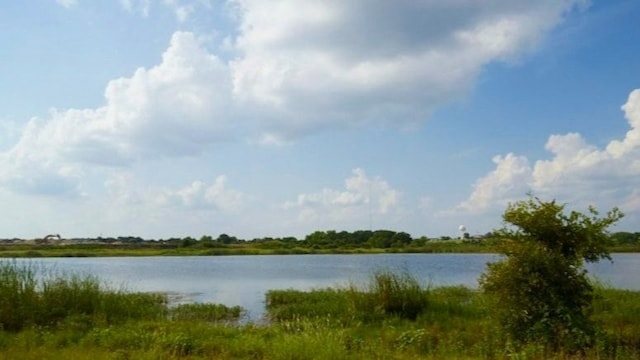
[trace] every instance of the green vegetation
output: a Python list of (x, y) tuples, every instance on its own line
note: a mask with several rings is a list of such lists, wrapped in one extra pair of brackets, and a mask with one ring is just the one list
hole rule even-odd
[[(294, 237), (276, 238), (264, 238), (245, 240), (224, 234), (214, 238), (208, 235), (202, 236), (198, 239), (191, 237), (154, 240), (146, 240), (136, 237), (65, 239), (58, 240), (46, 239), (25, 240), (17, 239), (0, 239), (0, 257), (8, 258), (21, 257), (84, 257), (107, 256), (197, 256), (224, 255), (323, 254), (399, 253), (495, 253), (500, 252), (505, 241), (504, 234), (496, 232), (459, 239), (452, 239), (447, 236), (432, 238), (425, 237), (413, 238), (407, 233), (387, 230), (363, 231), (315, 231), (301, 240)], [(640, 252), (640, 233), (618, 232), (610, 236), (607, 247), (610, 252)]]
[(92, 277), (80, 277), (76, 275), (63, 276), (39, 271), (35, 265), (19, 265), (14, 262), (0, 262), (0, 325), (3, 330), (13, 332), (32, 327), (55, 327), (69, 321), (79, 326), (110, 325), (132, 320), (156, 320), (166, 315), (166, 297), (156, 294), (135, 294), (114, 290), (108, 290), (101, 287), (98, 280)]
[[(593, 318), (600, 328), (594, 345), (575, 355), (534, 342), (516, 348), (501, 332), (499, 322), (493, 319), (492, 301), (485, 293), (462, 287), (429, 288), (405, 273), (380, 272), (373, 275), (368, 284), (304, 292), (292, 290), (270, 291), (266, 297), (268, 320), (267, 324), (237, 323), (243, 309), (212, 304), (188, 304), (170, 308), (162, 295), (126, 293), (102, 288), (95, 279), (60, 275), (43, 277), (32, 267), (22, 267), (11, 262), (2, 264), (3, 282), (2, 298), (25, 301), (18, 316), (9, 315), (16, 304), (3, 299), (0, 336), (0, 359), (85, 359), (89, 353), (92, 359), (410, 359), (636, 359), (640, 354), (640, 293), (596, 287), (594, 294)], [(46, 286), (54, 286), (58, 290), (45, 297)], [(41, 314), (42, 319), (31, 314)]]
[(538, 199), (531, 199), (509, 205), (503, 216), (505, 222), (514, 227), (503, 230), (504, 237), (510, 239), (504, 250), (505, 260), (489, 264), (488, 270), (480, 279), (481, 287), (495, 298), (497, 316), (509, 339), (519, 346), (536, 342), (553, 349), (574, 352), (593, 346), (596, 340), (596, 326), (590, 316), (592, 312), (593, 289), (583, 267), (584, 262), (593, 262), (609, 257), (606, 245), (609, 238), (605, 230), (624, 216), (615, 208), (601, 219), (594, 208), (589, 209), (590, 216), (574, 211), (567, 216), (564, 212), (564, 206), (553, 202), (544, 202)]
[(428, 307), (428, 300), (427, 291), (408, 273), (399, 274), (383, 271), (375, 273), (369, 285), (363, 288), (353, 285), (347, 289), (326, 289), (309, 292), (304, 292), (293, 290), (273, 290), (268, 292), (266, 296), (270, 319), (278, 321), (293, 320), (301, 316), (308, 318), (321, 319), (328, 316), (342, 321), (359, 321), (380, 320), (389, 317), (414, 320)]
[(233, 322), (241, 318), (245, 312), (242, 307), (238, 306), (229, 307), (221, 304), (199, 303), (194, 303), (192, 304), (181, 304), (169, 310), (170, 318), (175, 321), (191, 321), (195, 320), (213, 323), (226, 322)]

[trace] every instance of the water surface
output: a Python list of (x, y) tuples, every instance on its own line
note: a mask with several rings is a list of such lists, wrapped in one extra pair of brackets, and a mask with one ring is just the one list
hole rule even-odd
[[(307, 290), (332, 286), (346, 286), (350, 284), (365, 284), (375, 271), (386, 270), (407, 271), (427, 285), (463, 285), (476, 288), (479, 275), (485, 270), (487, 262), (498, 260), (498, 255), (488, 254), (369, 254), (365, 255), (271, 255), (155, 257), (48, 258), (18, 260), (37, 263), (48, 269), (52, 267), (61, 272), (95, 275), (111, 286), (136, 291), (166, 292), (180, 294), (182, 301), (215, 302), (232, 306), (239, 305), (247, 309), (251, 319), (258, 319), (264, 311), (264, 294), (270, 289), (292, 289)], [(606, 261), (588, 266), (589, 273), (600, 281), (613, 287), (640, 290), (640, 254), (615, 254), (613, 263)]]

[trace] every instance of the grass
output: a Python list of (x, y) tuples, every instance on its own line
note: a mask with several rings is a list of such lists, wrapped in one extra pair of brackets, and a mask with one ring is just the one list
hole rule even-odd
[(266, 247), (260, 243), (252, 243), (221, 245), (214, 247), (197, 246), (185, 247), (171, 247), (148, 243), (132, 245), (86, 244), (6, 244), (0, 243), (0, 257), (5, 258), (71, 257), (103, 257), (126, 256), (202, 256), (235, 255), (293, 255), (316, 254), (370, 254), (393, 253), (495, 253), (499, 248), (491, 242), (432, 241), (419, 246), (410, 245), (402, 247), (382, 248), (360, 247), (341, 247), (317, 248), (306, 246), (302, 243), (293, 245), (281, 244), (277, 246)]
[(536, 344), (515, 348), (501, 337), (498, 325), (492, 320), (490, 303), (483, 293), (463, 287), (427, 287), (407, 273), (374, 273), (368, 283), (309, 291), (273, 290), (266, 295), (269, 324), (235, 323), (243, 314), (242, 308), (213, 304), (187, 304), (171, 307), (162, 295), (123, 292), (103, 287), (96, 278), (64, 274), (47, 273), (33, 265), (18, 265), (14, 262), (0, 262), (0, 359), (9, 359), (114, 359), (373, 359), (638, 359), (640, 353), (640, 293), (599, 287), (597, 291), (594, 318), (600, 325), (597, 345), (581, 354), (552, 353)]
[(165, 296), (159, 294), (139, 293), (129, 293), (124, 291), (107, 289), (99, 283), (98, 278), (75, 275), (62, 275), (40, 270), (33, 264), (18, 264), (14, 261), (0, 263), (0, 327), (6, 331), (15, 332), (30, 327), (54, 327), (62, 323), (72, 321), (78, 323), (82, 322), (92, 326), (98, 324), (108, 325), (131, 320), (154, 320), (165, 316), (167, 302)]
[(172, 320), (181, 321), (201, 321), (213, 323), (223, 322), (233, 322), (244, 316), (246, 312), (242, 307), (238, 306), (229, 307), (221, 304), (201, 303), (195, 303), (191, 304), (182, 304), (175, 307), (170, 310), (170, 316)]

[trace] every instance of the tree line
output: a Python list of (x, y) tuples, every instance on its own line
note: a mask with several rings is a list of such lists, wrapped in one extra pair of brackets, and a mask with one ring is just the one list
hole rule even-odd
[[(286, 237), (266, 237), (247, 240), (223, 233), (215, 237), (206, 234), (198, 238), (189, 236), (185, 237), (175, 237), (164, 239), (145, 239), (135, 236), (104, 237), (92, 238), (78, 238), (65, 240), (74, 243), (98, 243), (114, 245), (123, 245), (131, 247), (161, 246), (172, 247), (193, 247), (210, 248), (245, 245), (263, 248), (288, 248), (297, 247), (315, 249), (346, 249), (369, 248), (385, 249), (394, 248), (420, 248), (430, 243), (457, 240), (448, 236), (442, 236), (434, 238), (423, 236), (415, 238), (406, 232), (381, 229), (381, 230), (338, 231), (334, 230), (320, 231), (313, 232), (300, 239), (292, 236)], [(640, 232), (631, 232), (621, 231), (609, 234), (608, 245), (613, 246), (629, 246), (640, 245)], [(490, 232), (483, 235), (465, 238), (461, 241), (468, 243), (487, 243), (496, 244), (503, 240), (504, 235), (497, 232)], [(14, 242), (19, 239), (13, 239), (2, 242)], [(47, 243), (55, 243), (56, 239)], [(42, 244), (43, 240), (36, 243)]]

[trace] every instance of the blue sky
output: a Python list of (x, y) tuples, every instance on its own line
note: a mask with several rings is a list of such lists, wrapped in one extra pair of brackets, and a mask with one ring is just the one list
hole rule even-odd
[(604, 211), (618, 205), (627, 216), (614, 230), (638, 231), (640, 218), (640, 56), (640, 4), (636, 1), (478, 1), (210, 0), (125, 0), (115, 1), (51, 0), (30, 4), (15, 2), (0, 9), (0, 80), (0, 237), (36, 238), (54, 232), (66, 237), (135, 235), (150, 238), (228, 233), (245, 239), (268, 236), (302, 236), (316, 230), (393, 229), (417, 236), (454, 236), (462, 223), (475, 235), (501, 227), (501, 214), (508, 203), (525, 198), (527, 193), (568, 204), (569, 209), (585, 210), (591, 204)]

